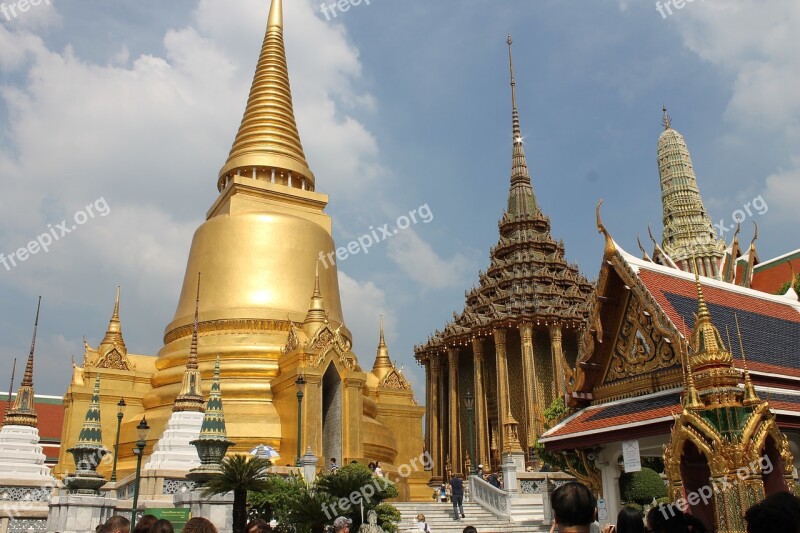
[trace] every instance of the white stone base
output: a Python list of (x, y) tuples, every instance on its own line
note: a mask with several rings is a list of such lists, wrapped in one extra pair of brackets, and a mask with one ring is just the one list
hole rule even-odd
[(189, 442), (198, 438), (202, 424), (204, 414), (199, 412), (172, 412), (164, 432), (155, 445), (152, 455), (144, 466), (144, 470), (165, 470), (187, 472), (201, 464), (195, 447)]
[(55, 481), (51, 474), (49, 467), (44, 464), (46, 457), (42, 452), (42, 448), (39, 444), (39, 436), (37, 428), (27, 426), (5, 425), (0, 432), (0, 456), (2, 460), (0, 464), (0, 485), (5, 484), (13, 480), (18, 485), (20, 481), (28, 481), (33, 482), (37, 485), (47, 484), (54, 485)]
[(65, 490), (61, 490), (58, 495), (53, 497), (50, 506), (47, 527), (47, 531), (56, 531), (62, 533), (84, 533), (95, 530), (96, 526), (104, 522), (111, 516), (116, 514), (116, 500), (105, 495), (101, 496), (70, 494)]
[(175, 507), (190, 508), (192, 516), (198, 516), (206, 518), (212, 522), (217, 528), (220, 533), (232, 533), (233, 529), (232, 521), (233, 519), (233, 493), (209, 497), (202, 497), (198, 491), (184, 493), (174, 495), (174, 501)]

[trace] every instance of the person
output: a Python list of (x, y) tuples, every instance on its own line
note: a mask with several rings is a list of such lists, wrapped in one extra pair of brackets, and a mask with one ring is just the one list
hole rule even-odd
[[(477, 471), (477, 475), (480, 476), (481, 479), (483, 479), (484, 475), (484, 465), (479, 463)], [(470, 527), (472, 526), (467, 526)]]
[(145, 514), (137, 521), (133, 530), (133, 533), (149, 533), (149, 532), (153, 525), (158, 519), (154, 515), (150, 514)]
[(800, 533), (800, 499), (787, 492), (778, 492), (770, 495), (760, 502), (750, 507), (745, 514), (748, 533), (760, 533), (764, 532), (777, 533)]
[(591, 524), (595, 521), (596, 501), (590, 489), (581, 483), (577, 482), (568, 482), (557, 488), (551, 495), (551, 504), (554, 520), (553, 527), (558, 527), (559, 533), (589, 533)]
[(647, 527), (646, 531), (654, 533), (685, 533), (689, 531), (686, 518), (683, 512), (674, 505), (660, 504), (650, 509), (646, 518)]
[(263, 518), (257, 518), (252, 520), (246, 525), (245, 530), (246, 533), (266, 533), (271, 530), (268, 523)]
[(371, 461), (371, 462), (368, 463), (368, 467), (372, 473), (374, 473), (376, 468), (375, 463)]
[[(205, 518), (201, 517), (192, 517), (184, 526), (183, 533), (218, 533), (217, 529), (212, 522)], [(267, 524), (264, 520), (259, 520), (264, 523), (264, 529), (251, 530), (250, 527), (251, 523), (246, 528), (246, 533), (265, 533), (269, 531)]]
[(330, 460), (330, 465), (329, 469), (331, 473), (334, 473), (338, 471), (339, 467), (336, 461), (336, 458), (332, 457)]
[(453, 506), (454, 520), (459, 520), (459, 511), (461, 518), (465, 518), (463, 506), (464, 487), (461, 479), (454, 474), (450, 481), (451, 491), (451, 499)]
[(349, 533), (350, 529), (350, 525), (352, 524), (352, 520), (343, 516), (341, 516), (336, 518), (333, 525), (333, 529), (335, 533), (341, 532), (344, 533)]
[(488, 483), (497, 488), (500, 488), (500, 483), (498, 477), (496, 473), (493, 472), (489, 474)]
[(103, 533), (130, 533), (130, 520), (124, 516), (118, 515), (113, 515), (103, 524), (96, 531)]
[(431, 530), (426, 522), (426, 518), (424, 514), (418, 514), (416, 518), (417, 522), (417, 529), (422, 532), (431, 533)]
[(463, 529), (462, 533), (478, 533), (476, 528), (473, 526), (467, 526)]
[(438, 491), (438, 495), (440, 503), (446, 503), (448, 500), (448, 490), (446, 484), (443, 483), (440, 487)]
[(603, 528), (603, 533), (645, 533), (643, 514), (638, 509), (628, 506), (624, 506), (617, 515), (616, 525), (608, 525)]
[(174, 533), (174, 529), (170, 521), (166, 519), (158, 519), (151, 528), (149, 533)]
[(380, 461), (376, 461), (375, 464), (375, 468), (374, 472), (376, 476), (380, 477), (384, 476), (383, 475), (382, 469), (380, 465)]

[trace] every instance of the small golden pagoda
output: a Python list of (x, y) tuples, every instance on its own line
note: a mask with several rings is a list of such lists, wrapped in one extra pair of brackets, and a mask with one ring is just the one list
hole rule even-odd
[[(792, 477), (793, 459), (786, 436), (779, 429), (768, 402), (757, 397), (745, 360), (742, 372), (734, 366), (731, 353), (724, 345), (719, 332), (712, 322), (696, 266), (695, 275), (698, 297), (698, 311), (691, 338), (691, 350), (684, 358), (684, 390), (681, 413), (676, 418), (669, 443), (665, 448), (664, 461), (669, 485), (668, 492), (671, 500), (686, 502), (692, 515), (700, 519), (711, 530), (721, 533), (745, 533), (746, 527), (743, 516), (748, 508), (772, 493), (794, 490)], [(739, 335), (743, 358), (744, 346)]]

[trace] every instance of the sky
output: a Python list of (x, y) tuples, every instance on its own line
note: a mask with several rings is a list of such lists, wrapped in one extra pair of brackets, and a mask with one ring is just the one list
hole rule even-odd
[[(284, 0), (286, 48), (299, 130), (319, 191), (329, 194), (335, 241), (340, 247), (413, 211), (431, 213), (371, 248), (338, 263), (345, 320), (354, 335), (354, 349), (363, 367), (371, 368), (377, 346), (379, 315), (385, 315), (388, 348), (424, 403), (424, 371), (413, 359), (413, 349), (464, 307), (464, 294), (487, 266), (508, 193), (512, 146), (507, 34), (512, 34), (520, 113), (529, 167), (540, 207), (551, 217), (553, 236), (565, 242), (567, 256), (592, 281), (599, 273), (603, 244), (595, 225), (594, 205), (602, 198), (604, 223), (622, 248), (638, 255), (637, 234), (646, 244), (648, 223), (660, 239), (661, 209), (656, 153), (664, 104), (689, 145), (705, 206), (730, 242), (733, 220), (748, 202), (767, 207), (745, 217), (741, 241), (746, 246), (759, 223), (758, 251), (762, 261), (797, 248), (800, 188), (800, 4), (794, 0), (699, 0), (683, 3), (619, 0), (343, 0), (347, 11), (331, 8), (332, 0)], [(269, 0), (39, 0), (36, 5), (0, 0), (0, 251), (6, 257), (39, 238), (39, 250), (9, 267), (0, 262), (0, 378), (8, 379), (14, 356), (21, 366), (28, 353), (37, 297), (43, 295), (35, 377), (36, 393), (62, 395), (68, 385), (71, 358), (81, 361), (83, 335), (95, 347), (107, 327), (117, 284), (122, 286), (121, 318), (125, 341), (131, 353), (156, 354), (177, 304), (192, 235), (216, 197), (216, 179), (240, 123), (265, 28)]]

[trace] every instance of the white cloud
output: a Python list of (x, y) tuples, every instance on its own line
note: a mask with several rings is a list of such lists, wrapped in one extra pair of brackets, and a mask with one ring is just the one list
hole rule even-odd
[(354, 350), (363, 369), (368, 370), (372, 368), (378, 343), (380, 316), (384, 316), (384, 326), (388, 345), (395, 337), (396, 320), (387, 305), (385, 292), (370, 281), (360, 282), (339, 270), (339, 283), (341, 300), (346, 324), (353, 334), (354, 340)]
[(424, 287), (431, 289), (440, 289), (448, 287), (461, 286), (465, 284), (465, 276), (471, 269), (471, 263), (466, 257), (459, 253), (454, 254), (450, 259), (442, 259), (431, 246), (421, 238), (417, 234), (413, 229), (407, 229), (399, 233), (389, 241), (388, 256), (394, 263), (410, 277)]

